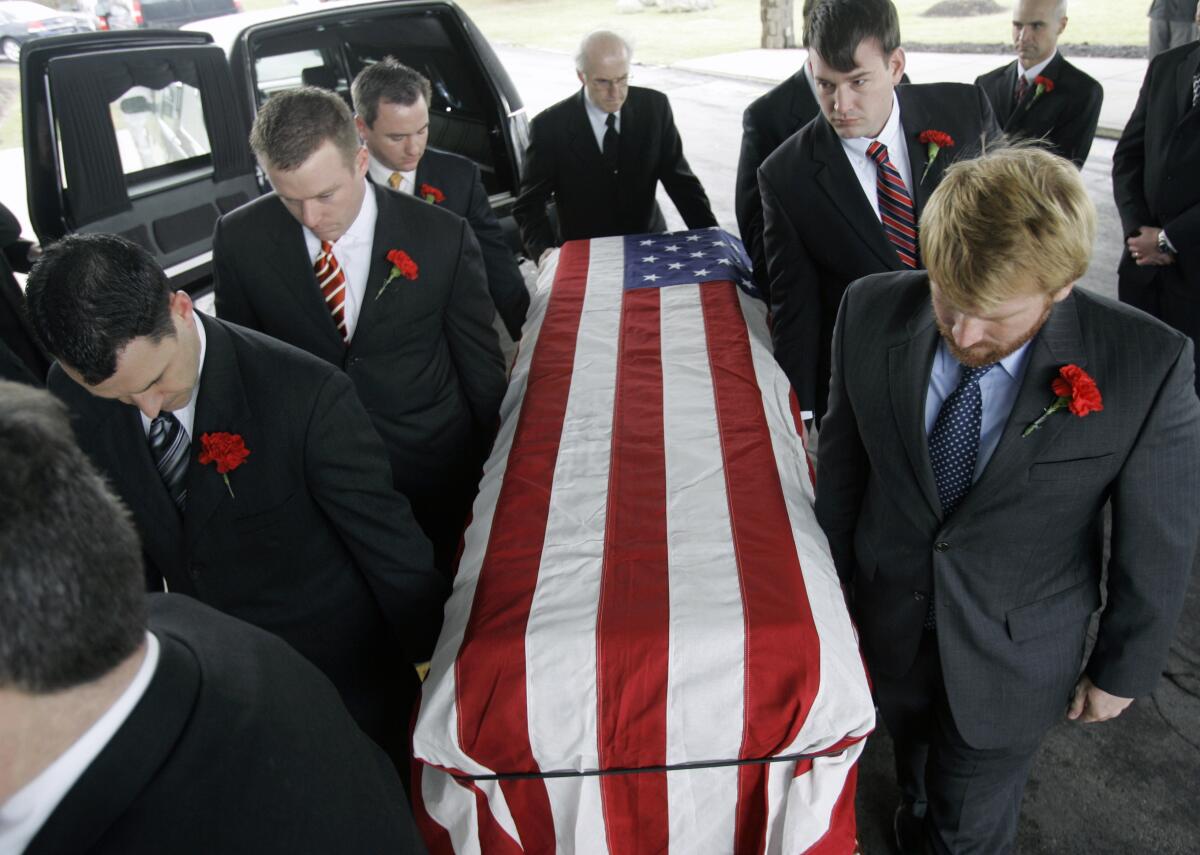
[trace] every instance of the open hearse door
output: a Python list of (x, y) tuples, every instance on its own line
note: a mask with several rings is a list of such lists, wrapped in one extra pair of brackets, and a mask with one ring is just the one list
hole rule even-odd
[(74, 232), (113, 232), (138, 242), (152, 252), (177, 286), (200, 292), (211, 285), (211, 237), (216, 218), (270, 189), (254, 161), (247, 139), (256, 109), (274, 92), (303, 84), (323, 86), (350, 100), (350, 84), (359, 71), (389, 54), (424, 73), (432, 83), (429, 145), (471, 158), (479, 165), (485, 189), (515, 251), (519, 244), (510, 211), (519, 189), (523, 154), (528, 142), (528, 121), (517, 91), (486, 39), (454, 2), (389, 2), (326, 3), (306, 10), (290, 7), (200, 21), (181, 31), (132, 30), (46, 38), (31, 44), (20, 58), (28, 207), (33, 230), (43, 244)]

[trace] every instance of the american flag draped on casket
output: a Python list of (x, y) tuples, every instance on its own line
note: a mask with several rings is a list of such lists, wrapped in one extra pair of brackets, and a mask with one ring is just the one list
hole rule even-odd
[(875, 720), (864, 668), (826, 543), (812, 512), (813, 484), (787, 382), (771, 354), (765, 306), (738, 288), (749, 287), (741, 244), (725, 232), (716, 229), (571, 242), (562, 247), (552, 279), (535, 295), (504, 407), (500, 433), (485, 472), (414, 732), (416, 812), (434, 853), (847, 853), (853, 849), (856, 762)]

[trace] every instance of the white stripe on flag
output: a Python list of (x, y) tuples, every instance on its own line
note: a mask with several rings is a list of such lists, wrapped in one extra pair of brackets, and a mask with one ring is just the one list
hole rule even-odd
[(421, 790), (420, 797), (430, 817), (446, 829), (451, 839), (456, 855), (476, 855), (480, 852), (477, 801), (474, 793), (456, 783), (449, 774), (425, 765), (421, 770)]
[[(778, 833), (779, 844), (777, 848), (768, 847), (768, 853), (804, 853), (828, 832), (833, 810), (844, 789), (847, 777), (860, 757), (866, 741), (848, 746), (840, 755), (814, 758), (812, 768), (804, 774), (780, 781), (786, 785), (786, 798), (773, 799), (772, 804), (780, 804), (785, 811), (779, 826), (771, 830)], [(791, 764), (775, 764), (792, 769)]]
[[(565, 761), (573, 769), (597, 769), (596, 623), (604, 545), (619, 332), (621, 319), (623, 253), (621, 237), (591, 241), (587, 286), (577, 336), (574, 367), (556, 464), (540, 568), (526, 631), (527, 703), (531, 748), (540, 768), (550, 771)], [(580, 788), (550, 787), (548, 791), (556, 830), (582, 822), (576, 833), (596, 836), (589, 852), (604, 852), (604, 829), (590, 826), (603, 818), (600, 810), (575, 818), (579, 800), (600, 805), (599, 780), (593, 776), (580, 782)]]
[(767, 346), (765, 306), (739, 291), (739, 302), (751, 332), (751, 352), (770, 431), (773, 452), (781, 483), (815, 627), (820, 638), (820, 680), (813, 706), (788, 752), (815, 753), (847, 736), (866, 735), (874, 726), (874, 708), (857, 642), (825, 537), (815, 517), (812, 481), (789, 404), (787, 380)]
[[(698, 285), (679, 285), (660, 289), (661, 310), (670, 605), (670, 659), (667, 690), (667, 764), (738, 756), (742, 738), (741, 727), (729, 726), (743, 717), (744, 645), (728, 643), (729, 636), (716, 628), (733, 626), (736, 636), (744, 625), (740, 585), (734, 552), (714, 397)], [(667, 775), (671, 846), (677, 852), (704, 851), (705, 845), (732, 850), (737, 786), (737, 769), (726, 768), (699, 775)]]

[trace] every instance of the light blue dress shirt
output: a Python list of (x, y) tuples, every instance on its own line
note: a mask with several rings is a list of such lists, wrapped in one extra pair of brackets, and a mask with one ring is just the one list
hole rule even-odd
[[(1026, 364), (1026, 359), (1031, 342), (1027, 342), (1022, 347), (1000, 361), (998, 365), (983, 376), (979, 383), (982, 401), (982, 414), (979, 451), (976, 461), (973, 480), (977, 480), (997, 447), (1005, 424), (1017, 397)], [(942, 404), (958, 385), (961, 374), (961, 365), (951, 354), (944, 339), (939, 338), (939, 345), (934, 357), (925, 403), (925, 426), (927, 439), (931, 432)]]

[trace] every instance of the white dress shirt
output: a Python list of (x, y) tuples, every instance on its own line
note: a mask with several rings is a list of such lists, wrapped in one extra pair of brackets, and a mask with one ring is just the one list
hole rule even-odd
[[(199, 317), (199, 311), (194, 309), (193, 318), (200, 341), (200, 348), (197, 369), (197, 381), (193, 387), (191, 396), (185, 407), (177, 410), (171, 411), (183, 428), (190, 441), (194, 434), (193, 429), (196, 404), (205, 357), (206, 349), (206, 333)], [(144, 432), (148, 439), (152, 420), (139, 411)]]
[(1018, 75), (1024, 74), (1032, 88), (1034, 79), (1042, 73), (1048, 65), (1057, 55), (1057, 51), (1050, 56), (1050, 57), (1027, 70), (1023, 68), (1020, 59), (1017, 60)]
[(415, 193), (415, 176), (416, 170), (400, 171), (401, 181), (399, 188), (391, 188), (390, 178), (395, 171), (378, 161), (373, 155), (369, 155), (369, 174), (372, 180), (381, 186), (390, 188), (411, 195)]
[[(356, 219), (342, 236), (333, 243), (333, 253), (346, 277), (346, 294), (344, 305), (347, 339), (352, 339), (361, 310), (362, 302), (367, 289), (374, 235), (378, 212), (373, 188), (367, 184), (362, 205)], [(310, 262), (314, 265), (321, 248), (321, 240), (306, 227), (302, 227)]]
[(866, 197), (878, 219), (882, 222), (879, 208), (877, 184), (878, 165), (866, 152), (871, 143), (877, 140), (887, 147), (889, 158), (905, 183), (910, 199), (914, 198), (912, 171), (909, 160), (907, 145), (900, 119), (900, 107), (894, 91), (891, 114), (878, 137), (863, 137), (841, 140), (842, 147)]
[[(610, 114), (606, 112), (593, 103), (585, 86), (584, 93), (585, 109), (597, 143), (598, 149), (603, 153), (603, 141), (607, 128), (607, 119)], [(614, 129), (620, 134), (620, 110), (615, 114), (616, 118)]]
[(17, 855), (25, 849), (66, 795), (126, 721), (144, 694), (156, 670), (159, 658), (159, 642), (151, 632), (145, 631), (146, 648), (143, 660), (132, 681), (107, 711), (99, 718), (62, 754), (36, 777), (0, 806), (0, 854)]

